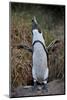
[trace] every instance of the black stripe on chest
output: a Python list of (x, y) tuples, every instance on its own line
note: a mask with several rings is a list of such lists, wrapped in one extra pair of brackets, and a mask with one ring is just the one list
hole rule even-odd
[(43, 46), (44, 50), (48, 56), (48, 53), (44, 45), (40, 40), (37, 40), (33, 42), (32, 46), (35, 47), (33, 46), (37, 43), (39, 43)]

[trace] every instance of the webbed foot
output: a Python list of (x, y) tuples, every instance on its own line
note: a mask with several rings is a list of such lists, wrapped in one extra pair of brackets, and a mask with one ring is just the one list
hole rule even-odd
[(44, 85), (42, 89), (47, 92), (48, 92), (48, 87), (47, 83), (45, 84)]

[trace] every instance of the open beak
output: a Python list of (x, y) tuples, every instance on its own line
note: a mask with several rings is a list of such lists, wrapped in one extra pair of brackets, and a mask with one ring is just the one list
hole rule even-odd
[(33, 22), (37, 25), (38, 24), (35, 16), (34, 16), (32, 20), (32, 22)]
[(38, 33), (41, 33), (41, 30), (39, 26), (35, 16), (34, 16), (32, 20), (32, 30), (36, 29), (40, 32)]
[(32, 30), (37, 29), (38, 29), (38, 25), (35, 15), (32, 20)]

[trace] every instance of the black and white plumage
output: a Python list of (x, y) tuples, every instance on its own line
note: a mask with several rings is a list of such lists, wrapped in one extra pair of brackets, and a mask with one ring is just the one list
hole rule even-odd
[[(32, 45), (35, 41), (39, 40), (37, 41), (41, 41), (40, 42), (36, 42), (33, 47), (33, 61), (32, 74), (34, 82), (36, 82), (37, 80), (37, 82), (46, 84), (47, 82), (48, 74), (49, 70), (48, 72), (47, 59), (47, 54), (45, 50), (44, 49), (45, 46), (46, 48), (45, 41), (42, 34), (40, 29), (39, 28), (36, 20), (34, 16), (34, 18), (32, 24), (32, 30), (33, 36)], [(44, 44), (44, 48), (43, 46)]]
[(32, 36), (33, 34), (32, 41), (32, 48), (34, 49), (29, 48), (28, 46), (24, 45), (20, 44), (22, 45), (16, 46), (20, 49), (21, 48), (23, 48), (31, 52), (32, 52), (33, 56), (32, 54), (32, 64), (33, 62), (32, 66), (33, 64), (32, 69), (32, 75), (35, 89), (36, 87), (37, 81), (39, 83), (43, 83), (44, 84), (44, 88), (48, 87), (47, 86), (48, 72), (49, 74), (47, 63), (47, 52), (44, 38), (43, 37), (40, 27), (38, 25), (36, 18), (34, 17), (32, 21)]

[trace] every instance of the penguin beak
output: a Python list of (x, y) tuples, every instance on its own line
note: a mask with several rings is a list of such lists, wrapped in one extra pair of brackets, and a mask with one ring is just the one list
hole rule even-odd
[(34, 16), (32, 20), (32, 30), (36, 29), (40, 32), (38, 33), (41, 33), (41, 30), (39, 26), (35, 16)]
[(33, 23), (38, 24), (35, 16), (34, 16), (32, 20), (32, 22), (35, 22)]
[(35, 15), (32, 20), (32, 30), (39, 28), (38, 27), (38, 25)]

